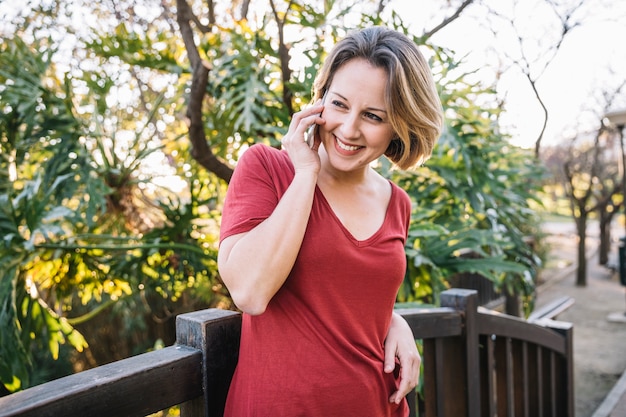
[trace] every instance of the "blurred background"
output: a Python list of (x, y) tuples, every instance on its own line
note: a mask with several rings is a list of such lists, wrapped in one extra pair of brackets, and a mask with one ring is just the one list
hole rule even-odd
[(598, 228), (600, 264), (616, 263), (617, 236), (611, 235), (612, 226), (624, 227), (624, 149), (626, 49), (617, 40), (626, 38), (626, 2), (594, 0), (336, 1), (106, 0), (100, 2), (39, 0), (16, 2), (1, 0), (0, 7), (0, 391), (6, 394), (78, 371), (172, 344), (176, 314), (209, 307), (235, 309), (216, 269), (221, 204), (238, 157), (252, 144), (261, 142), (278, 148), (292, 113), (309, 104), (314, 76), (330, 47), (353, 28), (384, 24), (412, 36), (430, 61), (445, 109), (446, 127), (430, 161), (413, 171), (393, 170), (383, 158), (374, 167), (409, 192), (415, 206), (406, 250), (409, 267), (397, 300), (399, 304), (437, 305), (440, 291), (477, 275), (488, 282), (496, 297), (505, 296), (507, 312), (525, 317), (531, 310), (549, 249), (542, 224), (574, 221), (578, 237), (576, 286), (586, 286), (585, 239), (588, 227)]

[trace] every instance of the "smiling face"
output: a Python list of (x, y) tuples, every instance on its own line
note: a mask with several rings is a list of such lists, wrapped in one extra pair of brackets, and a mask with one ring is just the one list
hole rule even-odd
[(379, 158), (387, 149), (394, 135), (394, 131), (390, 125), (385, 100), (386, 85), (388, 77), (384, 69), (375, 67), (364, 60), (358, 58), (349, 61), (340, 67), (334, 75), (325, 98), (323, 117), (326, 123), (320, 127), (319, 132), (325, 152), (322, 154), (323, 166), (328, 169), (346, 172), (365, 172), (371, 162)]

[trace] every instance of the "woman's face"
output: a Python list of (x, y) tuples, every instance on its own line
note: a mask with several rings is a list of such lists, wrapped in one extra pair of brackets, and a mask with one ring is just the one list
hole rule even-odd
[(385, 69), (375, 67), (362, 59), (353, 59), (340, 67), (335, 74), (326, 94), (322, 116), (327, 122), (319, 128), (319, 133), (331, 166), (339, 171), (350, 171), (367, 168), (371, 162), (379, 158), (387, 149), (394, 135), (389, 119), (385, 102), (385, 95), (387, 76)]

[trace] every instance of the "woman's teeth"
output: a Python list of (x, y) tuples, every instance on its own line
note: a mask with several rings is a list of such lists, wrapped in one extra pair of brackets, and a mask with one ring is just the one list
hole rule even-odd
[(359, 149), (361, 147), (359, 146), (354, 146), (348, 145), (342, 142), (341, 140), (337, 139), (336, 140), (336, 141), (339, 147), (344, 150), (349, 151), (355, 151)]

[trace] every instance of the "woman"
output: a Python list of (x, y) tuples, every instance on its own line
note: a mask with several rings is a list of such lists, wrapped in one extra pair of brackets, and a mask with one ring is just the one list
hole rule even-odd
[[(441, 106), (428, 64), (410, 39), (395, 31), (381, 27), (372, 27), (349, 35), (332, 49), (314, 84), (316, 104), (294, 115), (280, 151), (263, 145), (254, 145), (239, 159), (224, 205), (218, 262), (220, 274), (238, 308), (244, 312), (239, 361), (228, 396), (225, 415), (236, 417), (259, 416), (405, 416), (409, 412), (404, 396), (417, 385), (420, 361), (411, 330), (403, 319), (393, 312), (395, 297), (406, 270), (404, 246), (408, 231), (411, 207), (408, 195), (370, 167), (383, 154), (404, 170), (428, 158), (442, 125)], [(305, 141), (305, 132), (312, 123), (318, 124), (312, 148)]]

